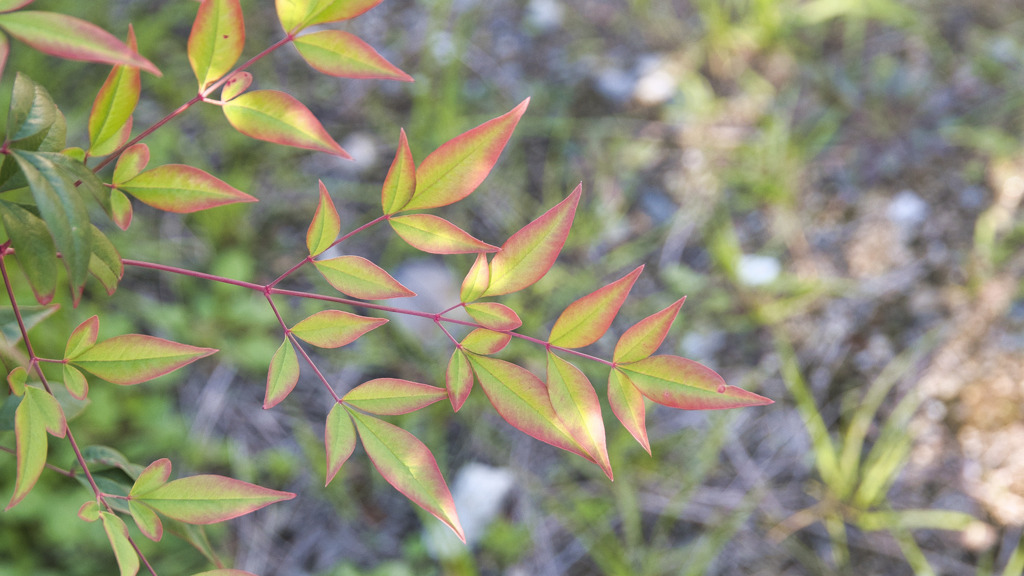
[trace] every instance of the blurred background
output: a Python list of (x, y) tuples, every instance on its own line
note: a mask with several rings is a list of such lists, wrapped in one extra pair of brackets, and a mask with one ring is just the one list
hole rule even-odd
[[(382, 481), (360, 449), (325, 490), (322, 435), (330, 399), (307, 375), (286, 403), (263, 412), (266, 366), (281, 338), (275, 319), (257, 293), (131, 268), (113, 298), (94, 288), (77, 311), (66, 305), (32, 333), (39, 347), (59, 356), (69, 329), (98, 312), (102, 337), (135, 330), (223, 350), (186, 374), (127, 389), (94, 383), (90, 406), (71, 425), (85, 443), (114, 446), (136, 463), (171, 457), (177, 474), (220, 473), (300, 494), (297, 499), (208, 530), (213, 548), (236, 567), (268, 575), (904, 575), (1017, 575), (1024, 571), (1024, 221), (1018, 208), (1024, 191), (1024, 7), (1014, 0), (389, 0), (345, 25), (416, 79), (413, 84), (328, 78), (313, 72), (289, 46), (254, 66), (255, 87), (287, 90), (314, 110), (355, 161), (272, 146), (237, 136), (214, 106), (198, 107), (147, 139), (155, 164), (177, 162), (204, 168), (261, 201), (184, 217), (159, 213), (138, 204), (132, 229), (110, 235), (125, 256), (267, 283), (301, 258), (320, 178), (332, 193), (347, 231), (377, 216), (380, 187), (404, 126), (417, 162), (439, 144), (531, 97), (531, 105), (493, 173), (470, 199), (438, 213), (495, 245), (583, 183), (584, 195), (569, 242), (556, 267), (535, 287), (501, 300), (521, 313), (526, 334), (543, 337), (566, 304), (642, 264), (647, 265), (611, 333), (586, 351), (609, 358), (618, 333), (685, 294), (688, 300), (662, 350), (704, 362), (734, 384), (775, 399), (772, 406), (721, 412), (684, 412), (648, 405), (652, 458), (604, 410), (615, 482), (582, 459), (528, 438), (503, 423), (478, 391), (455, 417), (446, 403), (395, 420), (430, 445), (458, 500), (472, 546), (452, 546), (445, 529)], [(102, 530), (73, 518), (88, 494), (55, 474), (44, 474), (39, 488), (0, 521), (0, 574), (83, 575), (116, 573)], [(186, 0), (37, 0), (31, 8), (72, 13), (124, 37), (133, 22), (141, 52), (163, 70), (164, 79), (144, 78), (136, 133), (196, 94), (184, 47), (197, 4)], [(442, 384), (450, 348), (431, 326), (395, 320), (349, 347), (314, 357), (339, 391), (382, 375)], [(473, 258), (422, 256), (382, 228), (359, 236), (344, 249), (376, 260), (425, 299), (416, 304), (434, 312), (452, 305)], [(68, 117), (70, 145), (85, 146), (87, 114), (108, 67), (49, 59), (16, 43), (0, 91), (6, 107), (15, 69), (45, 86)], [(170, 535), (159, 546), (138, 538), (162, 575), (209, 569), (201, 554)], [(272, 1), (245, 1), (248, 58), (281, 37)], [(501, 355), (544, 373), (543, 356), (536, 347), (515, 344)], [(321, 306), (280, 299), (283, 314), (293, 322)], [(14, 460), (3, 456), (0, 494), (12, 491)], [(327, 290), (312, 274), (299, 274), (288, 287)], [(582, 365), (602, 395), (607, 374), (596, 365)], [(65, 442), (53, 442), (51, 463), (71, 463)]]

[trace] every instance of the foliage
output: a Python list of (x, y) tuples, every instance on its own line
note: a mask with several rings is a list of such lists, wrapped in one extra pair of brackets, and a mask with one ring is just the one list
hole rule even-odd
[[(683, 357), (656, 354), (683, 302), (682, 298), (621, 334), (610, 361), (579, 351), (606, 335), (643, 267), (568, 304), (544, 340), (521, 333), (521, 317), (510, 305), (492, 300), (527, 289), (548, 274), (566, 243), (583, 191), (582, 185), (498, 246), (482, 241), (441, 216), (421, 212), (454, 204), (472, 194), (490, 173), (528, 107), (529, 100), (439, 146), (417, 164), (404, 129), (380, 191), (381, 215), (345, 233), (331, 194), (321, 181), (306, 239), (306, 255), (268, 284), (122, 257), (107, 236), (132, 227), (134, 200), (163, 211), (186, 214), (257, 199), (198, 168), (179, 163), (149, 167), (150, 153), (144, 139), (199, 103), (220, 107), (228, 123), (241, 134), (270, 143), (350, 158), (308, 107), (284, 91), (253, 89), (250, 65), (291, 43), (311, 68), (331, 76), (412, 81), (357, 36), (337, 30), (306, 31), (312, 27), (351, 19), (374, 7), (380, 0), (278, 0), (275, 9), (286, 36), (239, 66), (247, 34), (239, 0), (202, 0), (187, 43), (187, 57), (198, 84), (198, 95), (133, 137), (133, 116), (141, 88), (141, 71), (160, 77), (159, 68), (139, 54), (133, 29), (124, 43), (88, 22), (64, 14), (24, 10), (31, 0), (0, 1), (3, 59), (10, 37), (53, 56), (114, 65), (88, 114), (88, 148), (67, 147), (68, 122), (45, 89), (17, 71), (0, 164), (0, 216), (6, 236), (0, 248), (0, 266), (22, 349), (6, 369), (11, 392), (2, 411), (14, 416), (0, 424), (15, 434), (16, 486), (6, 509), (19, 505), (49, 464), (49, 436), (66, 439), (74, 455), (71, 469), (53, 469), (82, 483), (92, 494), (78, 512), (84, 522), (100, 521), (122, 574), (136, 575), (141, 566), (157, 574), (124, 521), (127, 517), (147, 539), (160, 542), (166, 524), (200, 550), (217, 569), (202, 574), (226, 576), (243, 573), (225, 568), (195, 526), (224, 522), (296, 495), (223, 476), (205, 473), (171, 480), (171, 461), (160, 457), (147, 466), (136, 464), (112, 448), (80, 444), (69, 423), (90, 396), (90, 377), (126, 387), (148, 382), (218, 352), (145, 334), (123, 334), (100, 340), (100, 318), (90, 316), (68, 334), (62, 358), (38, 355), (29, 329), (45, 323), (45, 312), (29, 315), (18, 288), (23, 282), (47, 311), (59, 290), (68, 290), (76, 306), (83, 300), (90, 277), (112, 296), (126, 270), (146, 268), (250, 290), (261, 295), (281, 326), (282, 342), (268, 362), (264, 409), (284, 402), (298, 384), (304, 362), (332, 400), (323, 438), (328, 485), (360, 444), (384, 480), (466, 541), (453, 499), (431, 450), (409, 432), (379, 417), (412, 413), (445, 399), (459, 412), (477, 382), (498, 414), (514, 427), (539, 440), (583, 457), (613, 477), (599, 398), (587, 375), (570, 360), (583, 359), (608, 368), (608, 402), (619, 421), (649, 453), (644, 401), (687, 410), (765, 405), (771, 400), (728, 384), (711, 369)], [(341, 392), (320, 371), (305, 347), (340, 348), (383, 326), (383, 313), (417, 316), (431, 321), (452, 346), (443, 387), (395, 377), (376, 378)], [(455, 304), (434, 314), (373, 302), (415, 295), (379, 264), (357, 255), (337, 255), (338, 245), (384, 222), (409, 246), (432, 255), (476, 254)], [(548, 366), (544, 380), (519, 364), (496, 357), (514, 338), (542, 349)], [(279, 287), (283, 282), (312, 267), (342, 296)], [(293, 322), (274, 303), (284, 298), (328, 303), (345, 309), (324, 308)], [(473, 328), (460, 340), (445, 327), (453, 324)], [(97, 475), (101, 467), (116, 467), (123, 475)], [(89, 209), (95, 203), (105, 215), (93, 222)], [(462, 309), (472, 321), (454, 317)]]

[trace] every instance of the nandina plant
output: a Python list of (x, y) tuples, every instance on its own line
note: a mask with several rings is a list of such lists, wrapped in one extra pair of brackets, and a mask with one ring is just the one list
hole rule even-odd
[[(681, 409), (720, 409), (769, 404), (772, 400), (726, 384), (716, 372), (692, 360), (656, 353), (683, 304), (683, 297), (620, 334), (610, 360), (580, 351), (606, 334), (644, 266), (575, 300), (558, 316), (547, 336), (524, 333), (519, 315), (499, 298), (532, 286), (550, 270), (566, 241), (583, 191), (582, 184), (498, 246), (482, 241), (432, 211), (472, 195), (489, 174), (528, 107), (529, 100), (441, 145), (417, 163), (404, 131), (400, 129), (393, 163), (382, 177), (380, 214), (345, 232), (329, 190), (321, 181), (310, 198), (311, 217), (303, 256), (267, 285), (123, 257), (106, 235), (130, 228), (134, 201), (173, 213), (188, 213), (257, 199), (198, 168), (176, 164), (151, 167), (145, 137), (198, 104), (218, 106), (234, 130), (259, 140), (347, 158), (347, 154), (306, 106), (284, 91), (251, 89), (250, 65), (275, 50), (293, 47), (314, 70), (333, 76), (413, 81), (359, 38), (346, 32), (321, 27), (361, 15), (381, 0), (276, 0), (276, 11), (285, 36), (239, 66), (246, 37), (240, 0), (201, 1), (186, 48), (197, 83), (197, 96), (134, 136), (133, 113), (141, 92), (141, 71), (159, 77), (159, 68), (138, 53), (132, 27), (124, 43), (92, 24), (63, 14), (24, 10), (33, 0), (0, 0), (0, 61), (6, 61), (10, 37), (57, 57), (114, 65), (96, 97), (88, 121), (88, 147), (67, 147), (65, 118), (44, 88), (19, 71), (15, 77), (0, 166), (0, 222), (6, 235), (0, 247), (0, 269), (23, 349), (6, 376), (10, 388), (0, 429), (14, 430), (15, 484), (8, 510), (29, 494), (47, 465), (81, 482), (89, 492), (77, 515), (84, 521), (101, 521), (122, 574), (135, 575), (141, 566), (157, 574), (127, 530), (128, 518), (147, 539), (161, 540), (165, 523), (200, 525), (224, 522), (295, 495), (213, 474), (171, 479), (171, 461), (156, 455), (148, 467), (130, 462), (115, 449), (78, 443), (89, 431), (72, 431), (59, 398), (87, 399), (91, 379), (134, 387), (213, 354), (217, 351), (141, 334), (126, 334), (99, 341), (99, 317), (88, 317), (70, 333), (61, 359), (38, 356), (28, 332), (44, 320), (58, 289), (68, 289), (77, 305), (91, 276), (112, 296), (126, 270), (148, 268), (260, 292), (280, 323), (282, 343), (269, 359), (264, 410), (284, 402), (300, 380), (300, 363), (308, 365), (330, 408), (325, 427), (326, 484), (330, 484), (359, 443), (384, 479), (466, 541), (451, 494), (430, 449), (409, 432), (381, 418), (413, 412), (445, 400), (458, 413), (477, 384), (501, 418), (526, 434), (591, 461), (612, 479), (599, 395), (576, 362), (592, 362), (608, 367), (607, 402), (616, 418), (649, 453), (644, 413), (646, 400)], [(306, 346), (329, 349), (345, 346), (387, 323), (385, 311), (430, 319), (452, 346), (443, 382), (427, 383), (383, 376), (343, 391), (322, 375)], [(477, 254), (461, 285), (460, 300), (432, 314), (401, 307), (400, 301), (415, 294), (373, 261), (352, 255), (324, 256), (329, 249), (375, 226), (388, 226), (411, 247), (430, 254)], [(513, 337), (533, 343), (547, 361), (543, 378), (499, 356)], [(274, 302), (284, 298), (322, 301), (323, 309), (304, 318), (285, 318)], [(292, 276), (318, 272), (337, 293), (322, 294), (282, 287)], [(71, 464), (48, 462), (48, 435), (66, 439), (75, 455)], [(99, 481), (90, 468), (100, 463), (121, 469), (132, 482)], [(28, 315), (13, 285), (27, 282), (43, 311)], [(210, 554), (213, 575), (239, 575)], [(105, 220), (90, 222), (89, 203), (101, 206)], [(448, 330), (452, 324), (472, 329), (460, 340)], [(195, 531), (177, 530), (206, 552)], [(461, 308), (472, 320), (460, 320), (452, 314)], [(59, 379), (43, 366), (59, 367)], [(11, 274), (13, 259), (22, 273)]]

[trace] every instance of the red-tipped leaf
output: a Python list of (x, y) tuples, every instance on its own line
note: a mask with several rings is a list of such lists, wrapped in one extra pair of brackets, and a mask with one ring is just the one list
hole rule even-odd
[(490, 264), (490, 282), (484, 296), (503, 295), (518, 291), (535, 283), (545, 275), (554, 263), (568, 236), (583, 187), (579, 184), (567, 198), (538, 218), (511, 236), (503, 245), (501, 251), (494, 256)]
[(290, 339), (286, 337), (273, 356), (269, 366), (264, 404), (263, 409), (270, 409), (285, 399), (295, 387), (299, 379), (300, 371), (296, 352), (293, 344)]
[(89, 388), (87, 379), (82, 372), (69, 364), (63, 364), (63, 370), (64, 384), (71, 396), (78, 400), (83, 400), (87, 397)]
[(178, 213), (189, 213), (240, 202), (256, 202), (256, 198), (199, 169), (190, 166), (177, 164), (168, 164), (148, 170), (123, 183), (118, 185), (119, 189), (129, 193), (142, 202), (161, 210)]
[(529, 103), (529, 97), (506, 114), (491, 120), (445, 143), (425, 158), (416, 170), (416, 187), (413, 197), (404, 210), (420, 210), (448, 205), (463, 199), (474, 191), (490, 172), (508, 141)]
[(326, 131), (320, 122), (307, 107), (293, 97), (285, 93), (272, 90), (257, 90), (244, 93), (223, 104), (223, 111), (228, 121), (238, 132), (253, 138), (278, 144), (323, 152), (349, 159), (349, 155)]
[(350, 19), (360, 15), (378, 4), (383, 0), (276, 0), (276, 7), (280, 22), (285, 32), (294, 32), (313, 25)]
[(338, 30), (325, 30), (297, 37), (293, 43), (305, 61), (317, 71), (331, 76), (364, 79), (386, 79), (412, 82), (413, 78), (389, 62), (372, 47), (353, 34)]
[(326, 310), (314, 314), (293, 326), (291, 330), (294, 335), (308, 343), (321, 348), (336, 348), (349, 344), (368, 332), (386, 323), (388, 319), (366, 317), (338, 310)]
[(394, 214), (403, 208), (411, 198), (416, 186), (415, 167), (413, 158), (404, 129), (401, 129), (398, 148), (382, 187), (381, 201), (384, 214)]
[(98, 336), (99, 321), (98, 316), (94, 315), (84, 321), (72, 331), (65, 348), (65, 358), (73, 357), (77, 354), (82, 352), (95, 344)]
[(117, 336), (96, 344), (68, 359), (73, 364), (111, 383), (122, 385), (132, 385), (141, 383), (169, 373), (202, 358), (217, 352), (215, 349), (192, 346), (146, 335), (132, 334)]
[(427, 253), (440, 254), (488, 253), (496, 252), (498, 248), (478, 240), (460, 228), (445, 219), (429, 214), (414, 214), (393, 217), (388, 220), (395, 232), (412, 247)]
[(121, 154), (116, 162), (112, 180), (115, 186), (119, 185), (132, 179), (139, 175), (146, 167), (150, 159), (150, 152), (147, 144), (139, 143), (128, 148)]
[(225, 102), (230, 101), (247, 90), (251, 85), (253, 81), (253, 77), (251, 73), (244, 71), (240, 71), (233, 74), (223, 85), (221, 92), (221, 100)]
[(409, 413), (421, 409), (447, 397), (445, 389), (416, 382), (393, 378), (379, 378), (364, 383), (352, 389), (342, 398), (343, 402), (360, 409), (377, 415), (397, 415)]
[(415, 296), (415, 293), (407, 289), (385, 271), (368, 260), (357, 256), (342, 256), (336, 258), (313, 262), (316, 268), (333, 287), (343, 293), (356, 298), (372, 300)]
[(330, 484), (343, 465), (353, 453), (356, 445), (356, 431), (350, 416), (341, 403), (335, 403), (327, 417), (325, 428), (325, 441), (327, 469), (325, 486)]
[(136, 576), (140, 566), (138, 555), (131, 543), (127, 526), (117, 515), (102, 510), (99, 515), (118, 564), (120, 576)]
[(479, 328), (470, 332), (461, 342), (462, 347), (466, 350), (475, 354), (486, 355), (491, 355), (499, 352), (507, 346), (511, 339), (511, 335), (506, 332), (497, 332), (483, 328)]
[(468, 303), (464, 307), (467, 313), (476, 321), (484, 327), (494, 330), (504, 331), (517, 329), (523, 324), (517, 313), (507, 306), (499, 303), (491, 302)]
[(644, 397), (635, 387), (624, 372), (616, 369), (610, 371), (607, 392), (608, 400), (614, 414), (622, 424), (649, 454), (651, 453), (650, 444), (646, 430)]
[(589, 454), (589, 458), (600, 466), (609, 479), (614, 479), (606, 444), (605, 432), (599, 399), (591, 383), (578, 367), (548, 351), (547, 380), (548, 395), (555, 412), (570, 434)]
[(706, 366), (691, 360), (671, 355), (652, 356), (634, 363), (617, 365), (619, 369), (626, 373), (630, 380), (643, 395), (657, 403), (680, 409), (699, 410), (735, 408), (772, 404), (772, 400), (734, 386), (727, 385), (720, 375)]
[(564, 310), (554, 324), (549, 341), (553, 345), (568, 348), (578, 348), (594, 343), (607, 331), (643, 268), (640, 266), (624, 277), (593, 292), (575, 301)]
[(209, 84), (218, 80), (231, 70), (243, 51), (245, 39), (245, 30), (242, 10), (238, 0), (202, 0), (192, 27), (187, 46), (188, 58), (199, 84), (199, 90), (203, 91)]
[(642, 320), (627, 330), (619, 339), (613, 352), (613, 361), (617, 363), (626, 363), (638, 361), (653, 355), (664, 340), (684, 301), (684, 297), (662, 310)]
[(128, 502), (130, 515), (141, 533), (153, 541), (161, 541), (163, 533), (163, 527), (162, 522), (154, 509), (138, 501), (132, 500)]
[(460, 291), (460, 298), (463, 303), (469, 303), (474, 301), (483, 295), (489, 284), (489, 279), (490, 273), (488, 260), (485, 254), (480, 253), (464, 279)]
[(460, 349), (456, 349), (451, 357), (446, 370), (446, 387), (449, 399), (454, 412), (458, 412), (466, 401), (472, 389), (474, 377), (470, 363), (465, 353)]
[[(111, 153), (125, 143), (130, 136), (132, 123), (131, 118), (139, 99), (141, 85), (139, 68), (119, 65), (113, 68), (97, 95), (89, 116), (88, 129), (90, 144), (90, 154), (94, 156), (103, 156)], [(129, 25), (128, 44), (129, 49), (137, 53), (137, 44), (133, 28)]]
[(340, 217), (324, 184), (320, 180), (319, 185), (319, 202), (313, 218), (307, 232), (306, 239), (308, 251), (311, 256), (316, 256), (329, 248), (336, 240), (340, 231)]
[(0, 14), (0, 28), (15, 38), (41, 52), (62, 58), (73, 60), (105, 63), (115, 65), (120, 64), (137, 67), (157, 76), (161, 75), (160, 71), (148, 60), (133, 51), (110, 33), (91, 23), (71, 16), (54, 12), (30, 11), (19, 11)]
[(15, 412), (14, 425), (16, 448), (16, 471), (14, 492), (5, 510), (9, 510), (23, 499), (35, 485), (46, 463), (48, 448), (47, 434), (62, 438), (66, 435), (66, 420), (60, 405), (54, 397), (42, 389), (29, 386), (24, 388), (24, 394)]
[(270, 489), (227, 477), (216, 475), (197, 475), (171, 481), (149, 491), (133, 493), (130, 498), (149, 506), (164, 516), (190, 524), (211, 524), (226, 521), (252, 512), (274, 503), (294, 498), (295, 494)]
[(465, 536), (459, 521), (452, 496), (429, 449), (418, 439), (407, 431), (373, 417), (353, 411), (350, 411), (367, 454), (382, 477), (405, 496), (449, 526), (464, 543)]

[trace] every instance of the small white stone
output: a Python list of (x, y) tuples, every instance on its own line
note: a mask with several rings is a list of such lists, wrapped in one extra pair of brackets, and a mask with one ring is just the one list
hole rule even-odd
[(678, 85), (677, 80), (674, 76), (664, 69), (660, 68), (643, 75), (637, 83), (634, 93), (634, 97), (639, 103), (647, 105), (654, 105), (664, 103), (670, 99), (676, 94)]
[(893, 197), (886, 209), (886, 217), (895, 224), (899, 225), (910, 226), (922, 223), (927, 218), (929, 210), (927, 203), (911, 190), (903, 190)]
[(777, 279), (781, 271), (781, 265), (778, 259), (770, 256), (756, 255), (742, 255), (737, 265), (737, 273), (739, 282), (747, 286), (760, 286), (768, 284)]
[(557, 0), (531, 0), (526, 9), (526, 19), (528, 23), (537, 29), (543, 31), (547, 31), (559, 28), (562, 24), (564, 16), (564, 6)]

